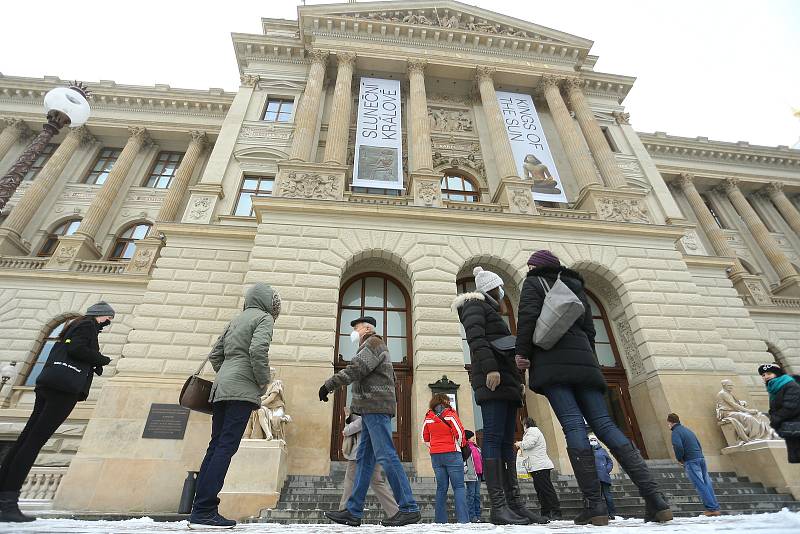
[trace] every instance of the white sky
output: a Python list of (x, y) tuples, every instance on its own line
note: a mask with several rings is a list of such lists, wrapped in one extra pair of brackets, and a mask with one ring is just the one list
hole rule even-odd
[[(800, 137), (800, 119), (792, 117), (792, 107), (800, 108), (800, 1), (794, 0), (573, 0), (569, 2), (545, 2), (538, 0), (471, 0), (471, 4), (593, 40), (592, 53), (600, 57), (596, 70), (638, 77), (625, 104), (637, 131), (665, 131), (670, 134), (730, 141), (744, 140), (761, 145), (793, 145)], [(0, 72), (6, 75), (40, 77), (47, 75), (88, 81), (113, 80), (122, 84), (151, 85), (165, 82), (173, 87), (205, 89), (213, 86), (235, 91), (238, 87), (238, 74), (230, 36), (230, 32), (261, 33), (260, 16), (295, 19), (298, 2), (291, 0), (216, 0), (212, 6), (198, 0), (149, 0), (99, 1), (28, 0), (4, 3), (0, 36)], [(310, 0), (309, 4), (326, 3)]]

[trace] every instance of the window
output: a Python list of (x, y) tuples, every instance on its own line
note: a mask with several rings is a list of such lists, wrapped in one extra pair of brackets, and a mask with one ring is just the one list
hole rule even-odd
[(143, 187), (149, 187), (161, 189), (167, 189), (179, 166), (184, 154), (179, 152), (166, 152), (162, 151), (159, 154)]
[(466, 202), (479, 202), (480, 198), (479, 189), (472, 180), (462, 175), (446, 171), (441, 183), (441, 191), (443, 199)]
[(24, 177), (24, 180), (33, 180), (51, 157), (58, 145), (50, 143), (46, 145)]
[(59, 237), (72, 235), (78, 228), (80, 223), (80, 219), (73, 219), (63, 222), (58, 226), (48, 235), (47, 239), (37, 255), (41, 257), (47, 257), (52, 255), (57, 246)]
[(121, 149), (109, 148), (103, 148), (98, 155), (96, 160), (92, 168), (84, 179), (83, 183), (100, 185), (104, 184), (113, 166), (121, 154)]
[(601, 129), (604, 136), (612, 152), (619, 153), (620, 151), (615, 141), (614, 140), (608, 127), (602, 126)]
[(383, 195), (386, 196), (402, 196), (402, 190), (391, 189), (375, 188), (355, 187), (351, 187), (351, 192), (357, 194)]
[(238, 197), (234, 213), (235, 216), (253, 216), (254, 212), (252, 204), (252, 196), (264, 197), (272, 195), (274, 187), (274, 177), (260, 176), (245, 176)]
[(707, 196), (700, 194), (701, 197), (706, 207), (709, 211), (714, 219), (719, 228), (724, 229), (726, 228), (721, 219), (717, 214)]
[(290, 99), (270, 98), (267, 103), (262, 120), (269, 122), (277, 122), (286, 123), (290, 122), (293, 113), (294, 105), (294, 100)]
[(587, 298), (591, 308), (593, 321), (596, 333), (595, 340), (595, 349), (599, 364), (603, 367), (621, 367), (616, 353), (617, 349), (610, 336), (608, 325), (603, 308), (597, 302), (592, 295), (587, 293)]
[(110, 261), (123, 261), (130, 260), (134, 255), (136, 246), (135, 242), (146, 237), (151, 227), (149, 223), (140, 223), (131, 226), (118, 237), (115, 243), (109, 258)]
[(65, 326), (74, 317), (67, 317), (50, 330), (45, 337), (39, 350), (33, 360), (32, 366), (26, 378), (24, 386), (35, 386), (36, 381), (44, 366), (54, 345), (58, 341), (58, 337)]

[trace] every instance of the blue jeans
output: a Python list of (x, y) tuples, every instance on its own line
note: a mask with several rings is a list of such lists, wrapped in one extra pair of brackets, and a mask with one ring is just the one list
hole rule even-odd
[(363, 514), (364, 503), (376, 462), (381, 464), (385, 474), (401, 512), (412, 512), (419, 511), (419, 507), (414, 499), (410, 485), (394, 446), (392, 439), (391, 415), (367, 413), (362, 415), (363, 428), (360, 442), (356, 457), (356, 470), (353, 491), (346, 505), (347, 510), (356, 517), (361, 518)]
[(623, 446), (629, 443), (628, 439), (618, 428), (609, 414), (603, 393), (596, 389), (583, 389), (577, 386), (565, 385), (555, 385), (544, 388), (544, 395), (548, 400), (562, 427), (568, 447), (580, 450), (590, 450), (586, 422), (600, 441), (610, 448)]
[(519, 407), (516, 403), (502, 400), (491, 400), (483, 402), (480, 406), (484, 425), (483, 432), (482, 455), (483, 459), (502, 459), (506, 461), (516, 462), (516, 455), (513, 448), (517, 413)]
[(616, 516), (616, 510), (615, 506), (611, 492), (611, 484), (604, 482), (600, 482), (602, 494), (605, 499), (609, 516)]
[(466, 482), (467, 505), (469, 510), (470, 519), (477, 519), (481, 517), (480, 479), (476, 481)]
[(198, 475), (196, 485), (197, 489), (192, 509), (192, 517), (202, 516), (217, 513), (219, 502), (218, 495), (222, 488), (232, 457), (237, 451), (251, 413), (258, 407), (254, 403), (243, 401), (219, 401), (212, 404), (212, 429), (210, 442)]
[(684, 464), (684, 468), (687, 476), (695, 486), (705, 508), (709, 511), (716, 511), (720, 510), (720, 506), (717, 501), (712, 483), (707, 468), (705, 458), (697, 458), (699, 459), (687, 460)]
[(464, 463), (460, 452), (430, 454), (437, 485), (435, 507), (435, 523), (448, 523), (447, 502), (448, 486), (452, 485), (454, 494), (456, 517), (458, 523), (469, 523), (469, 518), (465, 491), (464, 474)]

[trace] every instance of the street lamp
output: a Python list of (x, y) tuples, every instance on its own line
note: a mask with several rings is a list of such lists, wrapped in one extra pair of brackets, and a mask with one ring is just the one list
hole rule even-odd
[(88, 119), (90, 114), (90, 107), (87, 100), (90, 93), (85, 84), (75, 81), (68, 88), (64, 87), (55, 88), (47, 93), (44, 98), (44, 105), (48, 121), (11, 168), (6, 175), (0, 178), (0, 212), (4, 208), (29, 170), (48, 143), (62, 128), (69, 125), (76, 127), (83, 125)]

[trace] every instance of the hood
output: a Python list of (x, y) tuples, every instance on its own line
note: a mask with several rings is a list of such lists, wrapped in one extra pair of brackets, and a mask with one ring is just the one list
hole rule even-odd
[(472, 300), (476, 300), (487, 301), (487, 296), (480, 292), (469, 292), (458, 295), (454, 300), (451, 306), (451, 311), (456, 311), (462, 307), (467, 301)]
[(276, 321), (280, 313), (281, 305), (281, 300), (279, 294), (270, 286), (263, 282), (258, 282), (246, 292), (245, 296), (244, 309), (251, 308), (257, 308), (271, 315)]

